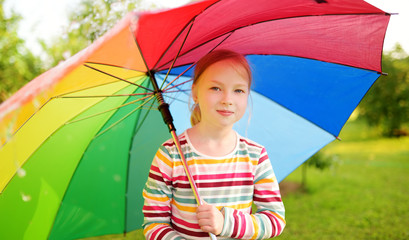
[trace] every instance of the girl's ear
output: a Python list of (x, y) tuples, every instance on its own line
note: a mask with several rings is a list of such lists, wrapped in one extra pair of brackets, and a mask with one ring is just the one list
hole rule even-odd
[(191, 95), (192, 93), (192, 98), (195, 104), (196, 102), (197, 104), (197, 89), (196, 84), (192, 84)]

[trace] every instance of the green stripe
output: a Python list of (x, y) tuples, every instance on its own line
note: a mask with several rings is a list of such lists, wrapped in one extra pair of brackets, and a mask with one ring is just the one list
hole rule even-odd
[(164, 193), (168, 198), (172, 198), (172, 192), (165, 192), (158, 190), (147, 187), (145, 187), (144, 190), (149, 193), (155, 195), (160, 195), (160, 197), (162, 197)]
[(207, 203), (211, 204), (226, 203), (237, 203), (241, 201), (248, 201), (246, 202), (252, 201), (252, 196), (239, 196), (235, 197), (231, 197), (221, 198), (216, 198), (204, 199)]
[(262, 169), (258, 169), (256, 173), (257, 178), (253, 181), (256, 182), (257, 182), (263, 179), (266, 179), (273, 175), (273, 171), (271, 169), (267, 171), (260, 175), (259, 174), (258, 172), (263, 170)]
[(192, 192), (192, 197), (191, 199), (178, 197), (179, 196), (173, 196), (173, 198), (176, 202), (186, 204), (195, 204), (197, 203), (193, 195), (193, 194)]

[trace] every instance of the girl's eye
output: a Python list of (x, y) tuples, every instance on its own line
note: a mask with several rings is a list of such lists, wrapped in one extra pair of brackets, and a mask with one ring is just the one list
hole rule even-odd
[(218, 87), (211, 87), (210, 89), (213, 90), (218, 91), (222, 90)]
[(236, 89), (235, 92), (238, 93), (245, 93), (245, 91), (241, 89)]

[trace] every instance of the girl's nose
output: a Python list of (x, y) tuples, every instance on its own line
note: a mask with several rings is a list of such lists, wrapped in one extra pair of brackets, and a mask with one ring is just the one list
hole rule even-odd
[(232, 101), (231, 94), (227, 92), (224, 92), (223, 95), (221, 102), (223, 104), (228, 105), (232, 105)]

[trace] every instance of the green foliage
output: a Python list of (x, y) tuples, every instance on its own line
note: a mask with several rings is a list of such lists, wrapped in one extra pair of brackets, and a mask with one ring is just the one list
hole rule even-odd
[(393, 51), (388, 53), (383, 56), (383, 71), (389, 74), (386, 76), (381, 76), (374, 85), (365, 97), (360, 105), (359, 111), (361, 116), (371, 125), (380, 128), (383, 135), (388, 137), (404, 135), (407, 133), (403, 130), (403, 126), (409, 122), (409, 58), (400, 45), (397, 45)]
[(316, 153), (311, 157), (303, 164), (302, 173), (302, 178), (301, 185), (304, 187), (308, 186), (307, 185), (307, 169), (308, 167), (312, 167), (317, 169), (322, 170), (332, 167), (336, 162), (337, 160), (337, 156), (335, 155), (331, 155), (324, 153), (320, 151)]
[(13, 12), (10, 17), (6, 17), (3, 10), (3, 6), (4, 0), (0, 0), (0, 103), (12, 95), (16, 91), (29, 81), (42, 72), (41, 65), (39, 59), (32, 54), (24, 45), (24, 40), (18, 37), (17, 32), (20, 16)]
[(318, 169), (323, 170), (328, 168), (331, 167), (336, 160), (336, 156), (334, 155), (329, 155), (324, 153), (320, 151), (315, 154), (304, 163), (308, 166), (314, 167)]
[(51, 40), (50, 44), (45, 40), (40, 41), (41, 44), (48, 57), (48, 67), (55, 66), (61, 61), (66, 59), (85, 48), (109, 30), (121, 19), (129, 12), (137, 8), (137, 5), (143, 0), (82, 0), (79, 5), (78, 8), (71, 12), (69, 18), (69, 24), (62, 35)]

